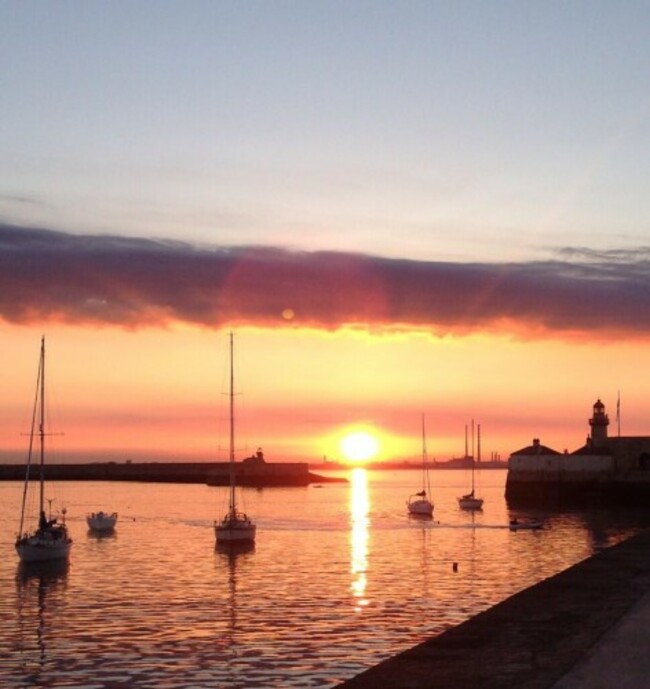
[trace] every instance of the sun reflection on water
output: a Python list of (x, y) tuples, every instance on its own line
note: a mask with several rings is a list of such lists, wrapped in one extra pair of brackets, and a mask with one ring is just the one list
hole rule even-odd
[(368, 556), (369, 526), (369, 510), (370, 506), (366, 470), (362, 468), (354, 468), (351, 473), (350, 481), (351, 555), (351, 571), (352, 577), (351, 588), (356, 610), (359, 611), (368, 604), (365, 594), (367, 582)]

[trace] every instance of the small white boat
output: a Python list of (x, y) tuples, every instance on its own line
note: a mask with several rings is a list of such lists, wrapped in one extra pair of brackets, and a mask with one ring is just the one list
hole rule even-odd
[(521, 522), (516, 518), (510, 520), (509, 525), (510, 530), (514, 531), (521, 530), (538, 530), (543, 528), (543, 521), (536, 519), (532, 519)]
[[(61, 524), (51, 515), (46, 517), (44, 506), (45, 446), (45, 386), (44, 382), (45, 372), (45, 341), (42, 337), (38, 371), (34, 413), (32, 419), (26, 477), (24, 486), (19, 529), (15, 544), (16, 550), (21, 562), (28, 563), (68, 559), (73, 539), (69, 537), (65, 521), (65, 509), (61, 510), (62, 516)], [(33, 447), (35, 435), (39, 437), (40, 447), (39, 494), (39, 516), (37, 528), (29, 533), (25, 528), (26, 522), (26, 508)], [(38, 432), (34, 425), (37, 417), (37, 407), (39, 419)]]
[(119, 515), (115, 512), (109, 513), (99, 510), (101, 511), (89, 513), (86, 517), (87, 526), (93, 531), (100, 532), (106, 532), (114, 529)]
[(229, 493), (229, 507), (228, 511), (221, 521), (214, 521), (214, 528), (217, 545), (229, 543), (239, 543), (254, 542), (256, 534), (256, 527), (253, 521), (244, 513), (237, 510), (236, 498), (235, 481), (234, 420), (234, 388), (233, 355), (233, 335), (231, 331), (230, 336), (230, 441), (229, 458), (230, 470)]
[(429, 475), (426, 442), (424, 415), (422, 418), (422, 472), (421, 476), (422, 486), (421, 490), (410, 496), (407, 502), (407, 508), (410, 515), (424, 517), (431, 517), (433, 513), (434, 507), (433, 502), (427, 497), (431, 494)]

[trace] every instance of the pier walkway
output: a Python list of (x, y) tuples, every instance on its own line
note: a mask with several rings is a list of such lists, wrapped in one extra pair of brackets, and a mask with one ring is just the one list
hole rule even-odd
[(609, 548), (542, 582), (517, 594), (462, 624), (390, 659), (339, 685), (339, 689), (516, 689), (650, 689), (650, 531), (643, 531), (625, 542)]
[(638, 602), (586, 653), (567, 674), (554, 684), (552, 689), (650, 689), (650, 593), (646, 593), (642, 599)]

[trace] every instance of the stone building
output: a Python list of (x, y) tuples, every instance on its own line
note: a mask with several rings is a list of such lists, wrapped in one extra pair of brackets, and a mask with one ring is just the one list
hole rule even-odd
[(650, 436), (609, 436), (609, 418), (602, 402), (599, 398), (593, 406), (592, 415), (588, 422), (591, 429), (584, 445), (572, 452), (560, 452), (541, 444), (540, 439), (534, 439), (532, 445), (513, 452), (509, 458), (506, 499), (516, 501), (529, 501), (535, 499), (603, 500), (634, 499), (639, 496), (646, 498), (650, 495)]

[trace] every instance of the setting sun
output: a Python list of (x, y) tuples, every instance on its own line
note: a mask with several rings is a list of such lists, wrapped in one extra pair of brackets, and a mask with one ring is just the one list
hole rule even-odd
[(365, 431), (355, 431), (347, 435), (341, 440), (340, 447), (344, 458), (349, 462), (365, 462), (375, 457), (379, 450), (380, 445), (378, 439), (370, 433)]

